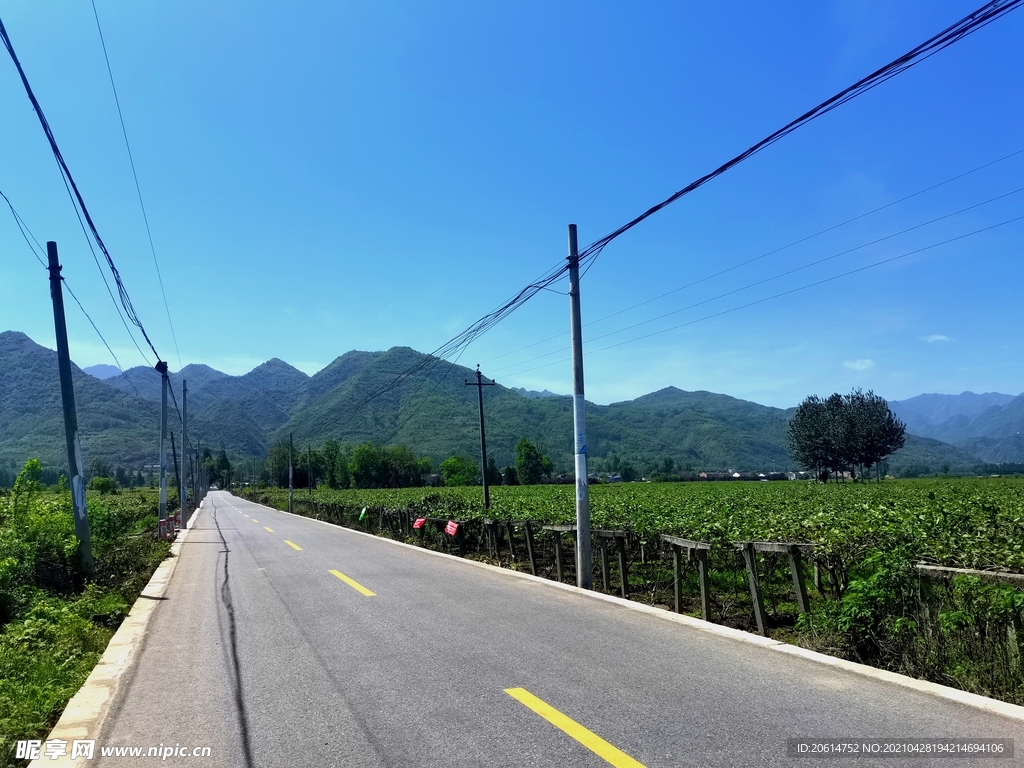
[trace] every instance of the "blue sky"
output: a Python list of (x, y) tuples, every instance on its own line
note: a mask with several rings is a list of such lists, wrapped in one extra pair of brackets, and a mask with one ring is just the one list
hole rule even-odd
[[(123, 3), (96, 0), (178, 339), (179, 358), (239, 374), (274, 356), (312, 373), (349, 349), (436, 348), (564, 258), (567, 223), (577, 223), (581, 245), (592, 242), (818, 103), (974, 10), (979, 1), (767, 3), (580, 3)], [(582, 280), (587, 398), (607, 404), (668, 386), (716, 391), (779, 407), (860, 385), (895, 400), (925, 392), (1024, 391), (1024, 358), (1021, 354), (1024, 220), (1024, 146), (1024, 11), (1018, 10), (806, 127), (656, 215), (610, 245)], [(172, 370), (179, 367), (89, 2), (4, 0), (0, 14), (144, 324)], [(67, 279), (126, 368), (143, 363), (107, 296), (56, 167), (12, 64), (0, 60), (0, 185), (39, 240), (57, 240)], [(471, 346), (460, 360), (507, 385), (570, 392), (567, 296), (545, 291)], [(46, 275), (5, 211), (0, 213), (0, 329), (22, 330), (47, 347), (54, 344)], [(68, 314), (72, 356), (82, 366), (113, 362), (83, 315), (72, 306)], [(684, 286), (987, 164), (985, 168), (709, 280)], [(902, 258), (777, 298), (770, 297), (898, 256)]]

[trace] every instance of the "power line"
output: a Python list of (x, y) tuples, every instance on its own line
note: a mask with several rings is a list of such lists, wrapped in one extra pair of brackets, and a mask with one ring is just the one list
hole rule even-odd
[(79, 307), (107, 350), (114, 360), (122, 376), (128, 383), (137, 396), (141, 398), (141, 395), (135, 385), (127, 375), (126, 371), (120, 363), (119, 360), (92, 319), (68, 284), (66, 279), (62, 278), (65, 288)]
[(84, 238), (105, 288), (118, 316), (126, 330), (130, 339), (144, 361), (149, 365), (149, 359), (140, 346), (124, 315), (122, 307), (112, 292), (104, 270), (97, 255), (93, 242), (89, 235), (81, 214), (76, 204), (75, 199), (67, 180), (62, 173), (61, 178), (74, 210)]
[[(725, 274), (823, 235), (931, 191), (1024, 153), (1024, 148), (1008, 154), (882, 205), (773, 249), (691, 282), (585, 323), (585, 327), (591, 326)], [(566, 336), (568, 332), (562, 332), (513, 350), (501, 354), (484, 361), (491, 362)]]
[[(50, 268), (38, 253), (44, 249), (25, 221), (14, 209), (14, 207), (9, 198), (0, 191), (0, 198), (3, 198), (14, 217), (14, 223), (17, 224), (18, 231), (22, 232), (22, 236), (36, 260), (46, 269)], [(130, 387), (135, 390), (135, 394), (141, 397), (135, 385), (125, 372), (124, 368), (121, 365), (121, 361), (111, 348), (111, 345), (106, 342), (96, 325), (92, 320), (82, 303), (71, 289), (71, 287), (66, 279), (61, 275), (60, 279), (68, 292), (78, 305), (85, 317), (103, 345), (113, 358), (115, 363)], [(39, 251), (35, 250), (38, 245)], [(35, 245), (31, 242), (35, 240)]]
[(94, 223), (83, 198), (63, 157), (55, 138), (18, 58), (4, 26), (0, 19), (0, 35), (9, 54), (18, 71), (24, 87), (36, 113), (65, 181), (74, 192), (74, 197), (94, 239), (104, 256), (117, 286), (121, 303), (129, 319), (139, 330), (158, 360), (162, 359), (149, 337), (136, 312), (118, 271)]
[[(29, 238), (31, 233), (27, 226), (14, 208), (9, 198), (0, 190), (0, 194), (8, 205), (21, 234), (25, 240), (31, 252), (43, 267), (47, 269), (47, 264), (42, 258)], [(37, 240), (35, 245), (39, 245)], [(35, 239), (33, 234), (32, 238)]]
[(144, 222), (163, 300), (180, 368), (182, 363), (169, 307), (156, 254), (147, 213), (144, 204), (136, 169), (116, 88), (105, 42), (97, 11), (95, 0), (91, 0), (102, 49), (114, 98), (131, 167)]
[[(589, 343), (615, 335), (718, 300), (782, 278), (869, 247), (938, 222), (1020, 193), (1024, 191), (1024, 186), (1016, 189), (901, 230), (804, 264), (694, 303), (589, 339)], [(560, 349), (497, 369), (495, 372), (504, 371), (522, 364), (560, 353)]]
[[(905, 54), (818, 105), (711, 172), (691, 183), (668, 198), (579, 252), (579, 264), (586, 272), (607, 244), (650, 216), (713, 179), (807, 123), (844, 104), (926, 59), (1019, 6), (1024, 0), (993, 0), (981, 8), (925, 41)], [(546, 289), (568, 271), (567, 262), (561, 262), (539, 280), (527, 286), (503, 305), (482, 318), (430, 354), (444, 357), (466, 347), (542, 290)], [(399, 376), (396, 381), (382, 387), (357, 406), (357, 410), (375, 397), (393, 388), (422, 367), (422, 362)]]
[[(897, 261), (901, 259), (1004, 226), (1024, 219), (1022, 215), (970, 232), (850, 270), (842, 273), (775, 294), (673, 326), (593, 350), (589, 350), (588, 354), (594, 354), (639, 341), (757, 305), (865, 271)], [(570, 359), (566, 358), (509, 374), (516, 375), (566, 362)]]
[(1020, 6), (1024, 0), (993, 0), (901, 56), (813, 108), (709, 173), (701, 177), (607, 235), (594, 242), (579, 253), (580, 260), (597, 257), (610, 242), (654, 214), (806, 124), (894, 77)]

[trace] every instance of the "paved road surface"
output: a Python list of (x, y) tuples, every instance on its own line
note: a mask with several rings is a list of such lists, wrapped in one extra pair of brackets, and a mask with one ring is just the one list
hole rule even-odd
[[(98, 743), (104, 746), (210, 746), (209, 758), (98, 758), (98, 765), (289, 766), (604, 766), (610, 764), (522, 702), (534, 698), (572, 721), (562, 724), (583, 741), (593, 732), (613, 764), (654, 766), (871, 765), (873, 760), (795, 760), (786, 754), (786, 738), (1022, 737), (1022, 723), (911, 690), (722, 637), (577, 594), (413, 550), (213, 492), (189, 534), (166, 595), (154, 615), (140, 657), (121, 688)], [(1011, 765), (1019, 760), (888, 760), (883, 765)]]

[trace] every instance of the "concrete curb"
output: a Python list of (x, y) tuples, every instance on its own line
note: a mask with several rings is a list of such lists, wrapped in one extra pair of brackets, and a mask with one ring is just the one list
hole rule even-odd
[[(67, 742), (67, 755), (54, 760), (42, 756), (29, 764), (29, 768), (43, 768), (47, 766), (85, 766), (89, 761), (83, 758), (70, 759), (72, 740), (96, 740), (119, 688), (123, 676), (135, 659), (154, 611), (165, 593), (179, 559), (180, 551), (193, 523), (203, 509), (205, 498), (171, 546), (169, 556), (162, 561), (125, 619), (118, 628), (98, 662), (79, 691), (72, 697), (59, 720), (46, 739), (60, 739)], [(93, 760), (99, 756), (98, 745)]]
[(437, 551), (296, 514), (258, 504), (272, 511), (283, 513), (398, 546), (482, 568), (547, 586), (576, 593), (582, 597), (611, 603), (698, 630), (804, 659), (866, 677), (896, 685), (1024, 722), (1024, 706), (1016, 705), (931, 682), (835, 657), (775, 640), (629, 600), (621, 597), (595, 592), (530, 574)]

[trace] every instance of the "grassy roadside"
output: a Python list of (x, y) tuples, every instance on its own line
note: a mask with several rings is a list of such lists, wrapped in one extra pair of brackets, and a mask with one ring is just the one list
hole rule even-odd
[(29, 462), (11, 492), (0, 490), (0, 767), (24, 765), (25, 761), (15, 759), (15, 742), (20, 739), (44, 739), (69, 701), (85, 681), (115, 631), (170, 548), (155, 535), (158, 498), (154, 491), (135, 491), (103, 496), (89, 494), (87, 501), (96, 571), (93, 578), (85, 581), (78, 567), (70, 493), (42, 489), (35, 480), (33, 463)]

